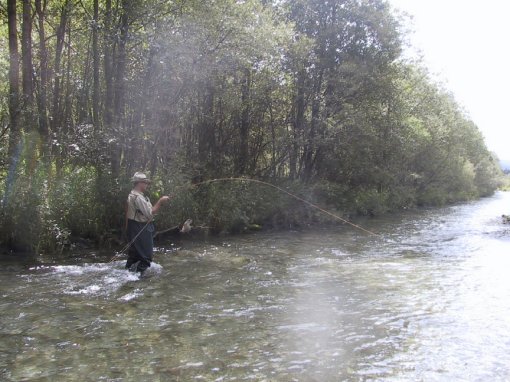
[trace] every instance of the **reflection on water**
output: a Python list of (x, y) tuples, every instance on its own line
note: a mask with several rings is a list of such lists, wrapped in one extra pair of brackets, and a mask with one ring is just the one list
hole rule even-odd
[(363, 222), (370, 230), (382, 233), (382, 238), (369, 236), (346, 227), (300, 232), (268, 233), (220, 239), (197, 243), (184, 242), (180, 250), (157, 248), (156, 263), (142, 280), (123, 270), (123, 261), (60, 265), (7, 267), (0, 271), (0, 379), (8, 381), (128, 381), (181, 380), (228, 381), (232, 380), (303, 381), (375, 380), (392, 381), (506, 380), (510, 374), (510, 277), (510, 232), (498, 217), (508, 209), (510, 194), (499, 193), (495, 197), (464, 205), (388, 216)]

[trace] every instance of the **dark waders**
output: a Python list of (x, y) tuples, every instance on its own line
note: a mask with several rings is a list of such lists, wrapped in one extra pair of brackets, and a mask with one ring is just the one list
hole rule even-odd
[(153, 243), (154, 225), (151, 223), (147, 224), (128, 219), (127, 232), (127, 237), (130, 242), (136, 237), (135, 241), (130, 247), (128, 253), (128, 258), (125, 267), (131, 271), (143, 273), (151, 264), (153, 253)]

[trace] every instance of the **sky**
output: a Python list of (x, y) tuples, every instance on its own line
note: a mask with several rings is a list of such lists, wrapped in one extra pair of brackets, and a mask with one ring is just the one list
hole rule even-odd
[(412, 19), (407, 23), (410, 29), (409, 42), (413, 48), (406, 52), (414, 56), (421, 54), (427, 67), (454, 95), (457, 101), (481, 130), (489, 149), (497, 154), (500, 159), (510, 160), (510, 22), (510, 0), (388, 0), (394, 9), (406, 12)]

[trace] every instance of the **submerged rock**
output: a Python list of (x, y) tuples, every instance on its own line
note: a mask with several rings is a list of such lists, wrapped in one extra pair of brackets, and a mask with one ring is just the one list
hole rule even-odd
[(251, 262), (250, 258), (244, 256), (234, 255), (228, 253), (224, 253), (212, 251), (205, 251), (201, 253), (189, 250), (181, 249), (176, 251), (176, 255), (184, 257), (189, 257), (199, 259), (206, 259), (210, 261), (219, 265), (236, 266), (243, 266), (248, 264)]
[(200, 257), (200, 253), (193, 251), (184, 249), (180, 249), (175, 252), (176, 255), (186, 257)]
[(251, 262), (252, 261), (248, 258), (243, 256), (234, 256), (236, 257), (232, 257), (228, 258), (231, 264), (240, 266), (245, 265)]

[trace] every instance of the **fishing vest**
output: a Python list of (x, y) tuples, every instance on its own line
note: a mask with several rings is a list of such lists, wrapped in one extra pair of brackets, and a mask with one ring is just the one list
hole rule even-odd
[(138, 222), (145, 223), (153, 219), (152, 210), (152, 205), (148, 197), (137, 191), (132, 190), (129, 195), (127, 201), (127, 211), (126, 215), (127, 219), (134, 220)]

